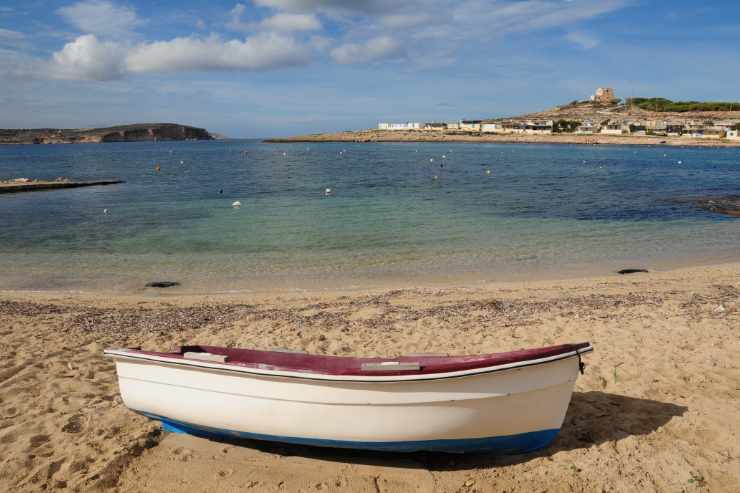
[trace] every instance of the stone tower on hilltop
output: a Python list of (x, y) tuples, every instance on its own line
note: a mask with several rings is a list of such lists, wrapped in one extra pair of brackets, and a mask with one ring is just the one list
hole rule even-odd
[(609, 87), (600, 87), (596, 89), (595, 94), (590, 97), (590, 100), (597, 103), (610, 104), (616, 99), (613, 88)]

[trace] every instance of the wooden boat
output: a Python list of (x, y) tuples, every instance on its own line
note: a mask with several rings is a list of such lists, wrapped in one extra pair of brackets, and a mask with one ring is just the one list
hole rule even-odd
[(593, 349), (589, 342), (502, 353), (470, 356), (414, 355), (392, 358), (357, 358), (204, 346), (185, 346), (173, 352), (154, 352), (135, 349), (111, 349), (104, 352), (115, 360), (123, 402), (131, 409), (163, 423), (166, 429), (200, 436), (255, 439), (321, 446), (406, 452), (418, 451), (522, 453), (548, 446), (561, 428), (579, 370), (583, 370), (581, 355)]

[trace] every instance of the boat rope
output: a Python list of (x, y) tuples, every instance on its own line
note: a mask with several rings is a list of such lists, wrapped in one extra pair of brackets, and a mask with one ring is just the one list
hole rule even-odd
[(581, 357), (581, 353), (578, 351), (576, 351), (578, 358), (578, 360), (579, 370), (582, 375), (584, 374), (585, 366), (587, 366), (583, 362)]

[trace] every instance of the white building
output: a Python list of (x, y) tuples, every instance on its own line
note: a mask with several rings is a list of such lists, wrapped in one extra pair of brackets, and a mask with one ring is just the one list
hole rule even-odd
[(553, 120), (530, 120), (525, 123), (524, 129), (524, 133), (529, 134), (553, 134)]
[(585, 120), (576, 128), (575, 134), (580, 135), (591, 135), (599, 132), (599, 127), (595, 125), (592, 120)]
[(481, 123), (481, 132), (486, 133), (502, 133), (502, 127), (500, 123)]
[(480, 132), (481, 130), (481, 120), (462, 120), (460, 123), (460, 129), (465, 131)]
[(606, 126), (602, 127), (600, 131), (601, 134), (610, 135), (621, 135), (629, 133), (629, 127), (621, 122), (609, 122)]
[(525, 133), (526, 129), (526, 125), (524, 123), (517, 121), (505, 121), (501, 123), (500, 129), (500, 133), (511, 134), (516, 134)]
[(428, 122), (423, 125), (423, 129), (425, 130), (436, 131), (443, 131), (448, 129), (448, 127), (447, 123), (439, 122)]
[(421, 123), (417, 122), (393, 123), (389, 123), (383, 122), (378, 124), (378, 130), (392, 130), (396, 131), (411, 130), (421, 130)]

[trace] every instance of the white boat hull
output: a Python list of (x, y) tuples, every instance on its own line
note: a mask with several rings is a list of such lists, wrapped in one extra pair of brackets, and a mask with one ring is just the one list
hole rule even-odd
[(365, 381), (287, 376), (227, 370), (220, 365), (189, 366), (132, 358), (114, 354), (123, 402), (131, 409), (163, 422), (171, 431), (184, 431), (198, 435), (236, 437), (327, 446), (400, 451), (433, 450), (454, 452), (489, 451), (504, 453), (522, 453), (548, 446), (561, 428), (579, 370), (580, 355), (576, 351), (569, 356), (512, 368), (494, 368), (471, 374), (440, 374), (433, 378), (390, 381)]

